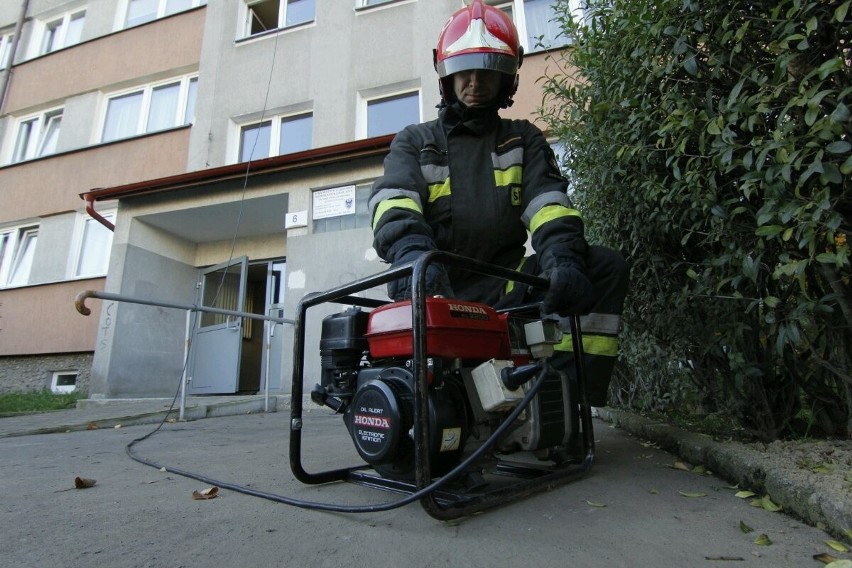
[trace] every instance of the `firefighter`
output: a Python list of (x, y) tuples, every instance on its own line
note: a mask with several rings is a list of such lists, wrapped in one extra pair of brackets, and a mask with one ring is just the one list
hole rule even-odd
[[(503, 119), (497, 113), (512, 104), (523, 54), (513, 22), (503, 11), (476, 1), (454, 13), (443, 28), (433, 57), (442, 99), (437, 120), (407, 127), (396, 135), (384, 163), (384, 174), (374, 185), (369, 202), (374, 234), (374, 248), (382, 259), (394, 265), (415, 260), (424, 252), (437, 249), (542, 276), (550, 281), (550, 288), (542, 294), (522, 286), (436, 263), (429, 266), (426, 276), (427, 293), (506, 307), (541, 299), (544, 314), (584, 314), (581, 318), (591, 405), (604, 406), (617, 351), (617, 335), (628, 281), (625, 260), (614, 250), (586, 244), (581, 216), (568, 199), (566, 178), (561, 174), (554, 153), (540, 130), (528, 121)], [(566, 333), (551, 364), (568, 372), (573, 370), (571, 337)], [(410, 297), (410, 278), (389, 283), (388, 294), (394, 301)], [(528, 235), (536, 255), (525, 258)]]

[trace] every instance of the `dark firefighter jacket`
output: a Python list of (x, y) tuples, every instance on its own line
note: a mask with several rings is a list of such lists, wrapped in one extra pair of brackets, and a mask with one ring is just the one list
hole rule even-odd
[[(510, 268), (518, 268), (524, 256), (528, 232), (541, 265), (545, 270), (559, 262), (572, 262), (582, 267), (586, 249), (581, 216), (571, 205), (566, 194), (567, 180), (561, 175), (552, 150), (539, 129), (526, 120), (501, 119), (495, 109), (469, 109), (457, 103), (441, 110), (438, 120), (407, 127), (396, 136), (384, 164), (384, 175), (374, 184), (370, 199), (375, 248), (381, 258), (389, 262), (399, 260), (402, 251), (439, 249)], [(494, 304), (504, 283), (456, 268), (449, 268), (448, 273), (456, 298)]]

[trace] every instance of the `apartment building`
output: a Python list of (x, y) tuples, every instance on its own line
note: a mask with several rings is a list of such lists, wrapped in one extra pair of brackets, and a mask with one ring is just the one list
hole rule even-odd
[[(434, 119), (440, 96), (431, 53), (445, 20), (462, 5), (461, 0), (34, 0), (0, 8), (0, 61), (6, 88), (0, 114), (0, 185), (5, 205), (0, 212), (0, 390), (73, 386), (95, 397), (173, 396), (183, 375), (190, 377), (189, 394), (219, 394), (289, 389), (292, 326), (126, 302), (88, 301), (95, 314), (85, 318), (74, 310), (74, 295), (91, 288), (162, 303), (199, 304), (291, 318), (301, 296), (386, 269), (372, 249), (366, 201), (394, 133), (407, 124)], [(549, 20), (552, 0), (515, 0), (492, 3), (513, 14), (527, 51), (515, 104), (503, 116), (532, 119), (542, 97), (536, 80), (546, 72), (548, 50), (565, 44)], [(308, 363), (308, 376), (319, 369), (319, 354)], [(318, 325), (308, 329), (308, 341), (318, 341)], [(193, 345), (186, 360), (186, 337)]]

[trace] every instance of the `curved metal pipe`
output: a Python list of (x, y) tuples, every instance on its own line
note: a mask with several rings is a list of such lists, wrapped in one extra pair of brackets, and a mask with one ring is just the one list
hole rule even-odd
[(95, 196), (90, 194), (85, 195), (86, 206), (85, 210), (90, 216), (111, 231), (114, 232), (115, 228), (114, 224), (99, 214), (94, 208), (95, 200)]

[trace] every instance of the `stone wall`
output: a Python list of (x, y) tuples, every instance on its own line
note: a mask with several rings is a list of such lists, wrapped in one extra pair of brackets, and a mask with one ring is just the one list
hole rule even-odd
[(0, 358), (0, 393), (21, 392), (34, 392), (50, 388), (54, 372), (59, 371), (77, 372), (76, 392), (87, 394), (90, 380), (92, 360), (93, 354), (83, 353), (57, 354), (53, 355), (11, 356)]

